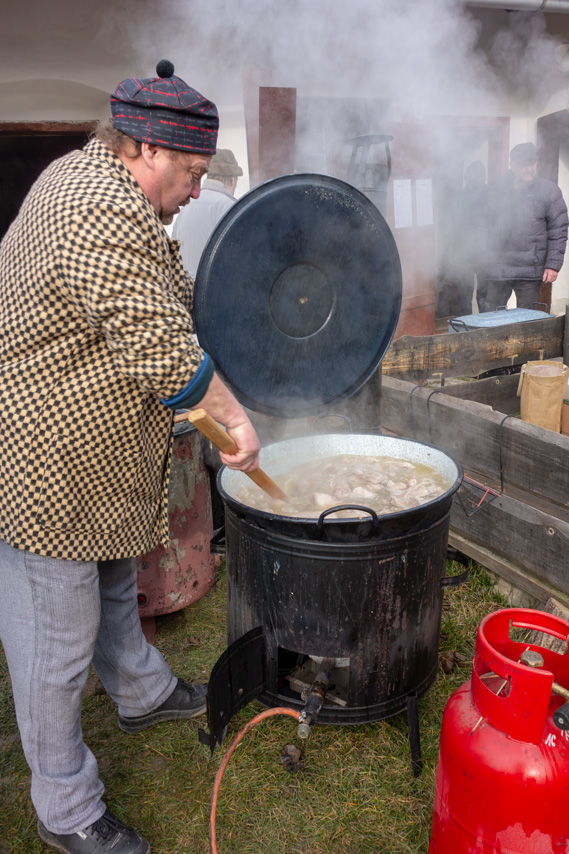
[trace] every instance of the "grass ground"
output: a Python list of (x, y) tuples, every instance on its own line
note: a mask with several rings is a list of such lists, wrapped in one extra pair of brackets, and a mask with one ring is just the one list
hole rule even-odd
[[(468, 584), (445, 591), (440, 644), (441, 664), (436, 682), (419, 704), (423, 773), (416, 779), (411, 773), (406, 714), (372, 724), (352, 726), (314, 726), (308, 741), (298, 741), (295, 721), (285, 717), (271, 717), (247, 734), (231, 759), (222, 781), (217, 818), (218, 854), (411, 854), (426, 854), (428, 849), (441, 718), (447, 699), (470, 675), (477, 626), (484, 615), (505, 605), (482, 568), (473, 566)], [(226, 742), (213, 756), (198, 740), (198, 729), (206, 719), (161, 725), (132, 736), (118, 730), (114, 705), (92, 673), (84, 699), (83, 726), (85, 740), (98, 759), (100, 775), (106, 786), (106, 803), (116, 815), (139, 829), (151, 842), (153, 854), (207, 854), (210, 797), (217, 768), (234, 735), (263, 707), (254, 703), (244, 709), (231, 721)], [(49, 850), (37, 836), (35, 815), (29, 797), (30, 778), (18, 737), (6, 664), (0, 647), (0, 854), (47, 854)], [(206, 681), (212, 666), (225, 647), (225, 576), (222, 569), (212, 590), (195, 605), (159, 619), (156, 641), (175, 673), (191, 681)], [(303, 769), (294, 773), (285, 770), (279, 756), (286, 744), (294, 744), (302, 750)]]

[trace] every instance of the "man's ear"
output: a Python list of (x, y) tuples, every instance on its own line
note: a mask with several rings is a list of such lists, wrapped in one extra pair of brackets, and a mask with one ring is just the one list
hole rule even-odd
[(149, 169), (154, 170), (155, 164), (156, 156), (159, 150), (158, 146), (144, 142), (141, 142), (141, 155), (145, 164)]

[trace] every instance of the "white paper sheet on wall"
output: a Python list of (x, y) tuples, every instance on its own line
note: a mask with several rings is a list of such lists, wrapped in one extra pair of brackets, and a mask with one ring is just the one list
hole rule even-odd
[(410, 227), (413, 225), (412, 193), (411, 179), (396, 179), (393, 181), (394, 201), (394, 226), (396, 229)]
[(432, 184), (432, 179), (418, 179), (415, 186), (416, 194), (416, 204), (417, 226), (433, 225), (433, 220)]

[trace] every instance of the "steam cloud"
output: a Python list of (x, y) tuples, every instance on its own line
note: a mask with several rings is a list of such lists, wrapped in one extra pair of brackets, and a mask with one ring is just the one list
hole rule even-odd
[[(138, 54), (139, 75), (151, 75), (156, 59), (163, 56), (173, 59), (178, 74), (222, 106), (242, 104), (242, 72), (254, 69), (270, 69), (272, 78), (263, 85), (297, 87), (298, 94), (387, 99), (391, 103), (404, 104), (417, 115), (426, 113), (503, 114), (506, 95), (511, 99), (512, 90), (525, 100), (539, 101), (564, 84), (552, 54), (560, 40), (548, 34), (542, 14), (490, 11), (503, 25), (486, 53), (479, 48), (482, 21), (458, 0), (261, 0), (165, 0), (158, 5), (145, 0), (124, 0), (115, 4), (121, 30)], [(116, 20), (107, 19), (100, 38), (116, 37)]]

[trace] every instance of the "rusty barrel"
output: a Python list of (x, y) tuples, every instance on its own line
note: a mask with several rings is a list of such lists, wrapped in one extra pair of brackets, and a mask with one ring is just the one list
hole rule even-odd
[(159, 545), (151, 552), (138, 558), (138, 591), (139, 611), (144, 631), (149, 640), (153, 639), (155, 617), (179, 610), (198, 600), (209, 591), (215, 580), (216, 558), (210, 551), (210, 543), (213, 533), (213, 525), (210, 480), (203, 454), (201, 436), (191, 424), (183, 422), (175, 426), (169, 488), (169, 506), (170, 542), (168, 550)]

